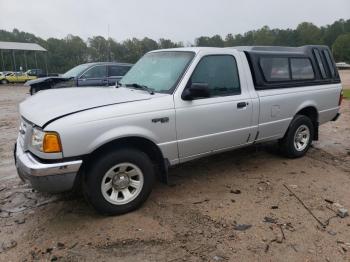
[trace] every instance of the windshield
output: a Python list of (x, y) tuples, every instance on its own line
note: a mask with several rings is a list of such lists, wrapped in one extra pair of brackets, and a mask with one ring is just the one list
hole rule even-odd
[(89, 64), (81, 64), (83, 65), (79, 65), (71, 69), (62, 75), (62, 77), (67, 78), (76, 77), (91, 65)]
[(121, 80), (120, 84), (124, 86), (129, 86), (135, 84), (148, 87), (156, 92), (172, 93), (179, 79), (187, 67), (194, 56), (194, 52), (166, 51), (161, 51), (163, 52), (148, 53), (139, 60)]

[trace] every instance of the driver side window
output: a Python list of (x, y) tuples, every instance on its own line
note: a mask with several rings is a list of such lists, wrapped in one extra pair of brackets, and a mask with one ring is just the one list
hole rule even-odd
[(209, 91), (210, 93), (210, 97), (236, 95), (241, 93), (240, 84), (237, 65), (234, 57), (230, 55), (210, 55), (202, 58), (198, 64), (191, 77), (191, 83), (197, 83), (208, 84)]
[(92, 78), (105, 78), (107, 75), (106, 68), (107, 70), (106, 66), (96, 66), (88, 70), (83, 74), (81, 78), (91, 79)]

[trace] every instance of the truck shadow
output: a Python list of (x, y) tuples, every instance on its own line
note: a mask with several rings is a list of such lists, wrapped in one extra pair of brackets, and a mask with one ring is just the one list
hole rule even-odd
[(283, 157), (276, 142), (272, 142), (270, 143), (260, 144), (221, 153), (204, 157), (200, 159), (177, 165), (169, 170), (169, 185), (172, 186), (175, 184), (184, 182), (188, 179), (196, 178), (197, 179), (204, 178), (206, 176), (215, 176), (219, 177), (223, 171), (232, 170), (236, 170), (242, 173), (247, 170), (252, 168), (255, 169), (259, 168), (255, 162), (261, 162), (270, 158), (278, 159), (282, 161), (288, 161), (288, 159)]

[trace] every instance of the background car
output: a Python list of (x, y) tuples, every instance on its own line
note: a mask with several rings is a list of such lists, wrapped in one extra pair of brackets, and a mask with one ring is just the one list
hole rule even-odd
[(82, 64), (75, 67), (68, 71), (62, 75), (57, 77), (45, 77), (30, 81), (25, 84), (30, 87), (30, 93), (33, 94), (39, 91), (47, 89), (56, 88), (72, 87), (77, 86), (77, 87), (100, 86), (112, 86), (124, 76), (129, 70), (132, 66), (132, 64), (123, 63), (101, 62), (92, 63)]
[(36, 79), (38, 77), (34, 76), (31, 76), (25, 73), (21, 72), (11, 72), (1, 76), (0, 77), (0, 83), (4, 84), (13, 83), (24, 83), (30, 80)]
[(31, 76), (35, 76), (40, 77), (46, 76), (47, 75), (43, 73), (45, 72), (41, 69), (30, 69), (25, 72), (25, 73)]
[(0, 73), (0, 77), (4, 76), (12, 72), (10, 71), (3, 71), (1, 72)]
[(39, 78), (41, 77), (54, 76), (59, 76), (59, 74), (55, 73), (48, 73), (42, 69), (30, 69), (25, 72), (25, 73), (30, 76), (35, 76)]

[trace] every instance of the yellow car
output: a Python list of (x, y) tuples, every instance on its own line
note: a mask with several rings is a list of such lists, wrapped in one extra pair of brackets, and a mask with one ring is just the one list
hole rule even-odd
[(12, 72), (5, 75), (1, 76), (0, 77), (0, 82), (1, 84), (16, 83), (24, 83), (27, 81), (32, 80), (38, 78), (35, 76), (30, 76), (24, 73), (20, 72)]

